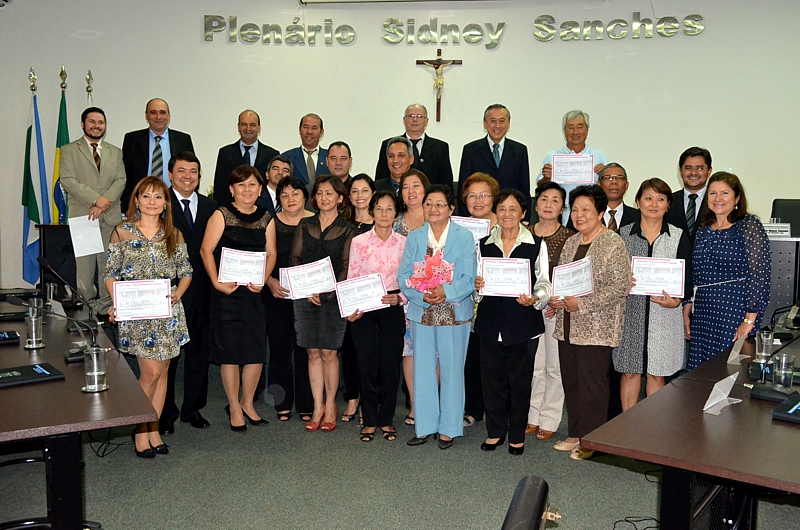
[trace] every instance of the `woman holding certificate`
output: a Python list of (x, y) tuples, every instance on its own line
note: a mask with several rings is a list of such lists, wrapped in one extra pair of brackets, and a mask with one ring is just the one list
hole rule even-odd
[[(478, 255), (483, 261), (483, 276), (476, 277), (475, 285), (479, 300), (474, 332), (480, 339), (480, 369), (486, 414), (487, 440), (480, 446), (483, 451), (493, 451), (504, 442), (507, 434), (509, 439), (509, 454), (523, 455), (535, 354), (539, 338), (545, 331), (542, 313), (550, 298), (549, 266), (546, 246), (521, 223), (528, 213), (528, 198), (516, 189), (504, 189), (498, 193), (495, 207), (499, 229), (480, 240)], [(512, 285), (503, 285), (502, 294), (495, 290), (481, 294), (494, 280), (510, 276), (515, 279)], [(495, 258), (499, 275), (488, 271), (487, 266)], [(524, 277), (523, 282), (521, 275), (511, 273), (512, 263)], [(510, 258), (502, 262), (496, 258)]]
[[(415, 417), (416, 436), (407, 443), (412, 446), (425, 444), (429, 435), (439, 433), (439, 447), (444, 450), (452, 446), (454, 437), (463, 435), (464, 386), (464, 365), (473, 311), (471, 296), (474, 289), (476, 269), (476, 247), (471, 232), (449, 220), (455, 208), (455, 198), (449, 186), (433, 185), (428, 188), (423, 200), (426, 222), (421, 228), (409, 234), (398, 275), (400, 289), (409, 301), (407, 317), (411, 325), (411, 335), (414, 347)], [(441, 389), (437, 381), (437, 364), (440, 369)]]
[[(306, 431), (322, 430), (326, 432), (335, 430), (338, 411), (335, 402), (339, 381), (339, 363), (337, 351), (342, 345), (347, 321), (340, 316), (335, 292), (316, 292), (307, 298), (294, 300), (295, 328), (299, 345), (307, 349), (309, 361), (309, 376), (314, 402), (314, 411), (311, 419), (306, 425)], [(346, 279), (352, 238), (357, 234), (355, 227), (341, 215), (349, 206), (348, 194), (340, 178), (323, 174), (316, 179), (312, 192), (312, 204), (318, 213), (299, 222), (291, 252), (291, 263), (293, 267), (316, 262), (329, 257), (334, 279), (338, 282)]]
[[(566, 241), (562, 250), (558, 266), (553, 271), (553, 296), (549, 305), (557, 310), (554, 336), (559, 342), (559, 357), (569, 422), (567, 439), (556, 444), (555, 450), (570, 452), (570, 458), (577, 460), (589, 459), (594, 452), (580, 448), (580, 438), (606, 422), (609, 397), (609, 375), (613, 348), (620, 344), (625, 316), (625, 299), (631, 287), (631, 268), (627, 249), (619, 235), (605, 227), (602, 222), (607, 203), (605, 192), (599, 185), (580, 186), (571, 192), (569, 200), (573, 225), (579, 232)], [(573, 291), (575, 296), (563, 295)]]
[[(109, 293), (115, 293), (114, 283), (120, 281), (169, 279), (171, 284), (171, 317), (118, 321), (120, 350), (136, 355), (140, 371), (139, 383), (160, 417), (166, 396), (167, 376), (170, 360), (180, 354), (180, 349), (189, 339), (181, 298), (190, 284), (192, 271), (182, 233), (172, 225), (170, 192), (161, 178), (149, 176), (140, 181), (133, 191), (125, 222), (115, 228), (110, 238), (105, 283)], [(156, 421), (137, 426), (134, 438), (136, 456), (144, 458), (153, 458), (158, 454), (169, 454), (168, 446), (162, 442)], [(116, 312), (113, 306), (109, 311), (109, 320), (113, 323)], [(114, 307), (117, 301), (114, 295)]]
[(354, 238), (351, 245), (348, 280), (378, 273), (387, 293), (379, 302), (390, 306), (367, 312), (357, 311), (348, 317), (356, 347), (361, 378), (361, 405), (364, 424), (359, 437), (364, 442), (371, 442), (379, 425), (384, 439), (394, 441), (398, 435), (393, 423), (395, 411), (405, 328), (405, 321), (402, 307), (405, 299), (400, 293), (397, 281), (397, 273), (407, 238), (393, 231), (392, 227), (398, 214), (398, 203), (392, 190), (381, 190), (374, 194), (370, 203), (369, 212), (376, 222), (373, 229)]
[(761, 222), (747, 211), (747, 202), (744, 190), (737, 176), (726, 172), (718, 172), (709, 177), (706, 195), (708, 210), (699, 221), (702, 227), (697, 231), (693, 255), (694, 300), (687, 303), (684, 308), (685, 327), (690, 341), (689, 369), (693, 369), (731, 346), (732, 342), (744, 337), (753, 337), (759, 328), (770, 297), (771, 266), (769, 241)]
[[(245, 418), (254, 426), (268, 423), (258, 415), (253, 404), (253, 398), (266, 358), (266, 326), (264, 306), (260, 294), (267, 277), (272, 273), (276, 260), (276, 243), (275, 226), (267, 210), (255, 204), (264, 186), (264, 180), (256, 168), (245, 165), (235, 168), (227, 181), (233, 198), (232, 204), (220, 206), (209, 220), (200, 253), (212, 284), (210, 311), (210, 362), (221, 365), (222, 381), (229, 403), (224, 410), (229, 417), (231, 430), (239, 433), (247, 430)], [(261, 265), (245, 267), (245, 263), (256, 263), (255, 258), (261, 258)], [(230, 275), (237, 271), (241, 275), (232, 280)], [(241, 256), (238, 260), (228, 256)]]
[[(614, 369), (622, 374), (620, 392), (623, 412), (638, 403), (641, 384), (641, 374), (646, 374), (646, 396), (650, 395), (664, 386), (666, 378), (684, 367), (685, 343), (683, 336), (683, 321), (680, 297), (671, 295), (662, 289), (661, 293), (652, 296), (632, 294), (626, 300), (625, 324), (621, 343), (613, 352)], [(642, 183), (636, 195), (637, 206), (641, 212), (641, 220), (622, 227), (619, 232), (631, 258), (641, 257), (684, 260), (684, 294), (691, 291), (689, 284), (691, 277), (691, 246), (687, 234), (679, 228), (664, 221), (664, 216), (669, 209), (673, 194), (667, 183), (657, 178), (651, 178)]]

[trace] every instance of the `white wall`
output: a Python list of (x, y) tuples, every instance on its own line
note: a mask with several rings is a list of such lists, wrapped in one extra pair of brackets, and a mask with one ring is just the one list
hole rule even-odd
[[(86, 103), (83, 78), (90, 67), (94, 76), (94, 102), (108, 114), (108, 141), (120, 147), (125, 132), (144, 127), (144, 103), (151, 97), (163, 97), (171, 104), (173, 128), (191, 133), (205, 171), (201, 188), (211, 184), (218, 147), (236, 140), (236, 115), (247, 106), (262, 114), (262, 141), (281, 150), (298, 145), (297, 126), (300, 115), (313, 110), (324, 117), (326, 130), (323, 145), (342, 138), (353, 147), (354, 171), (373, 174), (380, 140), (402, 131), (401, 115), (408, 102), (424, 102), (433, 116), (433, 71), (414, 64), (414, 60), (435, 57), (436, 44), (386, 44), (381, 37), (385, 18), (416, 19), (417, 28), (435, 16), (440, 24), (507, 23), (498, 47), (490, 51), (482, 44), (442, 44), (445, 58), (463, 59), (464, 65), (446, 68), (442, 123), (430, 120), (429, 133), (449, 142), (456, 174), (462, 145), (482, 135), (482, 110), (489, 104), (502, 101), (512, 111), (511, 137), (528, 145), (534, 172), (546, 152), (563, 144), (559, 121), (565, 111), (578, 107), (592, 114), (590, 143), (627, 167), (634, 191), (642, 179), (657, 175), (678, 187), (677, 157), (684, 148), (697, 144), (711, 149), (715, 169), (731, 168), (743, 178), (754, 212), (768, 218), (772, 197), (800, 197), (794, 182), (798, 112), (800, 3), (790, 0), (765, 2), (682, 0), (436, 2), (299, 6), (295, 0), (165, 1), (112, 2), (96, 0), (16, 0), (0, 10), (1, 61), (0, 154), (0, 250), (3, 287), (21, 286), (21, 180), (25, 130), (30, 102), (27, 78), (29, 66), (36, 68), (49, 176), (52, 172), (61, 64), (67, 66), (70, 138), (80, 136), (79, 117)], [(535, 17), (548, 13), (558, 21), (631, 19), (634, 10), (649, 18), (702, 14), (706, 28), (700, 35), (575, 42), (538, 42), (533, 36)], [(315, 46), (230, 43), (218, 32), (211, 43), (203, 40), (203, 15), (238, 16), (238, 22), (290, 24), (295, 16), (306, 24), (350, 24), (358, 36), (351, 45), (324, 45), (321, 33)]]

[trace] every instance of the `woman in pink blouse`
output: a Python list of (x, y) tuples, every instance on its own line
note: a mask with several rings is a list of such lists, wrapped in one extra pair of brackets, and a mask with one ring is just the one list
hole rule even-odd
[(395, 232), (392, 228), (399, 211), (397, 199), (391, 190), (381, 190), (372, 195), (368, 211), (375, 221), (373, 229), (354, 238), (351, 242), (348, 279), (376, 273), (380, 274), (388, 294), (382, 298), (382, 302), (390, 307), (367, 312), (357, 311), (347, 318), (352, 324), (352, 335), (355, 343), (361, 379), (361, 402), (363, 425), (360, 435), (361, 441), (368, 442), (372, 441), (379, 425), (384, 439), (394, 441), (398, 435), (393, 423), (395, 411), (405, 328), (404, 313), (402, 309), (405, 299), (400, 293), (397, 281), (397, 273), (405, 246), (406, 237)]

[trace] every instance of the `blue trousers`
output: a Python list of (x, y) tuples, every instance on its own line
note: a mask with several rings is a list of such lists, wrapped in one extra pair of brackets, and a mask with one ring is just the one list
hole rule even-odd
[[(414, 388), (415, 432), (418, 437), (439, 433), (451, 438), (463, 436), (464, 390), (464, 368), (470, 328), (469, 324), (454, 326), (427, 326), (411, 321), (410, 328), (414, 351)], [(437, 350), (441, 381), (441, 390), (439, 387), (436, 374), (437, 360)]]

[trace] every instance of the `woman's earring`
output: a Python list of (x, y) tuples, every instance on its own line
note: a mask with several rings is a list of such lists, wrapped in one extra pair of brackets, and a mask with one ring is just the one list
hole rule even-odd
[(140, 211), (139, 206), (137, 203), (136, 208), (135, 219), (138, 220), (141, 218), (141, 214)]
[(165, 205), (161, 215), (161, 219), (165, 219), (166, 213), (167, 208), (166, 205)]

